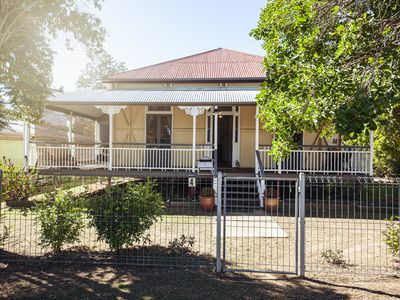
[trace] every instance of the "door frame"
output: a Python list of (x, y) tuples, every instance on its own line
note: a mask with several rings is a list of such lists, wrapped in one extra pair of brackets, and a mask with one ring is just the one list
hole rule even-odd
[[(233, 109), (230, 111), (218, 111), (218, 115), (232, 115), (232, 160), (230, 166), (236, 169), (236, 162), (240, 162), (240, 113), (241, 109), (240, 106), (229, 106)], [(214, 136), (214, 123), (213, 112), (211, 108), (206, 112), (205, 125), (205, 144), (213, 144), (213, 140)], [(211, 126), (210, 130), (211, 132), (210, 136), (211, 140), (207, 140), (208, 124), (208, 120), (209, 116), (211, 120), (210, 124)], [(236, 129), (237, 131), (237, 140), (236, 137)]]

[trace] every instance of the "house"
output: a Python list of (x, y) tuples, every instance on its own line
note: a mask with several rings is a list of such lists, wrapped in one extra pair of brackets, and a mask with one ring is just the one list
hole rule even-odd
[(0, 159), (10, 159), (16, 166), (22, 167), (24, 163), (23, 148), (23, 135), (22, 133), (23, 129), (23, 125), (18, 122), (11, 122), (7, 125), (10, 127), (0, 130)]
[[(29, 140), (29, 135), (25, 135), (25, 155), (28, 159), (29, 166), (37, 165), (40, 170), (105, 170), (111, 175), (116, 171), (139, 172), (197, 172), (205, 165), (210, 167), (210, 158), (213, 170), (256, 174), (260, 171), (278, 173), (296, 173), (301, 172), (331, 174), (372, 174), (372, 147), (343, 147), (338, 137), (322, 138), (315, 132), (298, 133), (295, 138), (299, 147), (293, 150), (291, 156), (280, 162), (273, 161), (269, 153), (273, 135), (265, 131), (257, 118), (256, 96), (265, 77), (263, 57), (223, 48), (213, 50), (112, 75), (104, 80), (104, 90), (81, 90), (55, 95), (48, 100), (47, 109), (65, 113), (70, 116), (72, 125), (74, 117), (83, 117), (94, 121), (95, 144), (87, 145), (79, 144), (70, 139), (67, 145), (41, 145)], [(68, 136), (72, 136), (71, 125)]]

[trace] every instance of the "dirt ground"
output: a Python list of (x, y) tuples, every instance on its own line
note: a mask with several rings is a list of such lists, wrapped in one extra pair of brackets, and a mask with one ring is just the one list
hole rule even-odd
[(287, 299), (400, 299), (400, 277), (374, 277), (312, 276), (301, 278), (274, 275), (274, 276), (228, 273), (224, 275), (218, 275), (208, 268), (179, 268), (137, 267), (118, 265), (27, 263), (0, 263), (0, 297), (10, 299), (149, 299)]

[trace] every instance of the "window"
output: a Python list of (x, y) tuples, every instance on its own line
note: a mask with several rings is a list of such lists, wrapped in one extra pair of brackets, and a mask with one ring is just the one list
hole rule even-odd
[(232, 110), (232, 106), (218, 106), (218, 111), (223, 112), (221, 111), (231, 112)]
[(172, 119), (170, 114), (148, 114), (146, 117), (146, 143), (149, 144), (167, 144), (167, 145), (171, 144), (171, 127)]
[(151, 112), (170, 112), (171, 110), (171, 106), (148, 106), (148, 111)]

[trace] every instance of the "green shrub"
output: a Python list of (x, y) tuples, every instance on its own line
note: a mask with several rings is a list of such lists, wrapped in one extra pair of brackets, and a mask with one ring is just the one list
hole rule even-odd
[(2, 199), (7, 202), (12, 201), (26, 201), (36, 190), (36, 185), (38, 178), (38, 173), (36, 169), (33, 169), (28, 172), (19, 167), (15, 165), (9, 160), (7, 160), (4, 156), (1, 162), (0, 160), (0, 167), (3, 171), (2, 188)]
[(145, 183), (129, 183), (124, 187), (116, 186), (105, 189), (104, 193), (96, 196), (88, 202), (89, 206), (89, 213), (92, 218), (91, 225), (95, 227), (98, 233), (98, 239), (106, 242), (112, 250), (119, 250), (125, 245), (130, 245), (135, 242), (141, 242), (144, 234), (161, 215), (165, 206), (160, 195), (156, 190), (156, 186), (154, 182), (149, 181)]
[(392, 216), (391, 218), (387, 220), (388, 222), (386, 227), (386, 231), (383, 233), (385, 242), (386, 243), (388, 247), (390, 252), (395, 256), (400, 256), (400, 217), (398, 216)]
[(80, 241), (79, 236), (80, 232), (84, 226), (85, 207), (82, 198), (73, 196), (72, 191), (59, 190), (52, 194), (46, 194), (44, 199), (38, 202), (35, 207), (34, 210), (36, 214), (35, 218), (37, 223), (40, 225), (40, 236), (41, 244), (45, 246), (50, 246), (54, 252), (59, 252), (64, 244), (78, 242)]
[(343, 251), (339, 249), (335, 250), (327, 249), (329, 250), (323, 250), (321, 253), (321, 257), (329, 264), (338, 266), (342, 266), (346, 265), (343, 254)]
[(195, 242), (195, 238), (192, 236), (187, 236), (183, 234), (178, 238), (180, 239), (176, 238), (172, 241), (170, 241), (168, 246), (170, 253), (181, 255), (186, 253), (190, 253), (193, 246)]

